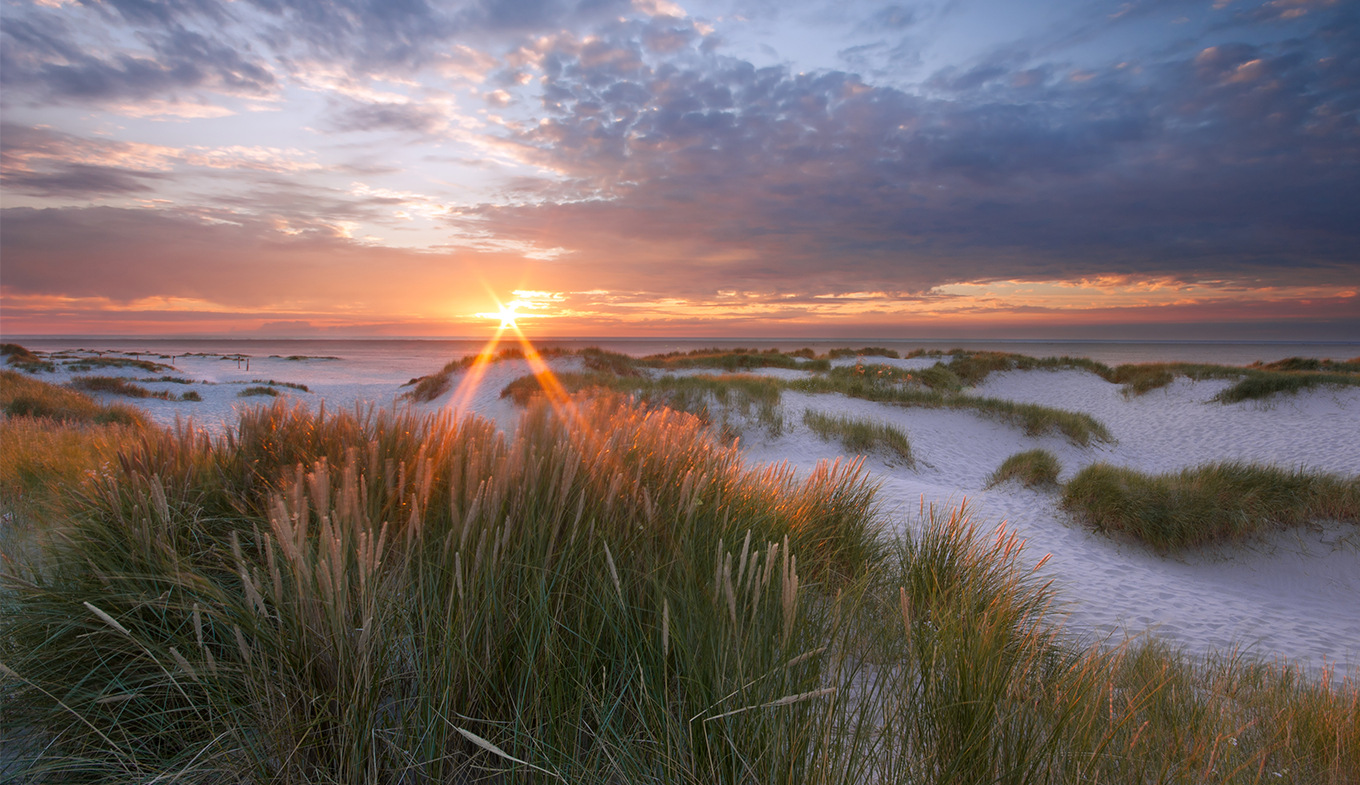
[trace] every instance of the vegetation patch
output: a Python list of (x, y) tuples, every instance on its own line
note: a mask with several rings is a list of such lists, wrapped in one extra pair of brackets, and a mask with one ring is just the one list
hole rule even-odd
[(958, 394), (948, 394), (935, 390), (879, 383), (871, 377), (824, 376), (786, 382), (786, 388), (814, 394), (833, 392), (873, 401), (931, 408), (947, 408), (971, 410), (983, 415), (1021, 428), (1031, 437), (1057, 433), (1078, 446), (1087, 446), (1093, 441), (1112, 442), (1113, 436), (1106, 426), (1088, 414), (1032, 404)]
[(1303, 526), (1318, 519), (1360, 522), (1360, 479), (1240, 463), (1217, 463), (1172, 473), (1150, 475), (1126, 468), (1099, 463), (1086, 467), (1067, 483), (1063, 492), (1063, 505), (1097, 531), (1125, 533), (1161, 550), (1173, 550), (1252, 537), (1283, 528)]
[[(0, 409), (9, 417), (25, 417), (73, 423), (112, 424), (143, 426), (148, 421), (139, 410), (122, 404), (102, 405), (90, 397), (74, 390), (29, 378), (11, 370), (0, 370)], [(7, 423), (6, 427), (12, 427), (12, 423)]]
[(989, 479), (986, 487), (992, 487), (1008, 481), (1017, 481), (1030, 488), (1044, 488), (1057, 487), (1062, 465), (1050, 451), (1039, 448), (1014, 454), (1005, 459)]
[(173, 370), (173, 366), (146, 360), (122, 357), (85, 357), (79, 359), (68, 361), (63, 364), (64, 369), (74, 372), (86, 372), (97, 369), (122, 368), (131, 368), (149, 372), (157, 372)]
[(978, 530), (964, 510), (924, 509), (901, 541), (881, 540), (872, 491), (858, 462), (823, 465), (802, 479), (781, 466), (751, 470), (692, 416), (601, 396), (560, 417), (546, 402), (532, 404), (513, 438), (479, 418), (381, 412), (324, 416), (278, 403), (246, 412), (231, 439), (158, 431), (125, 444), (125, 458), (95, 472), (38, 552), (9, 554), (0, 582), (0, 733), (39, 739), (10, 758), (19, 781), (368, 782), (862, 782), (1256, 782), (1263, 778), (1346, 784), (1360, 765), (1360, 731), (1354, 682), (1308, 680), (1290, 667), (1233, 660), (1192, 662), (1153, 644), (1111, 652), (1067, 642), (1045, 616), (1055, 597), (1027, 563), (1016, 537)]
[(1139, 395), (1165, 386), (1182, 376), (1196, 381), (1210, 379), (1236, 379), (1237, 383), (1215, 396), (1214, 400), (1225, 403), (1264, 398), (1281, 393), (1294, 393), (1324, 385), (1347, 386), (1360, 385), (1360, 364), (1353, 361), (1337, 362), (1307, 358), (1290, 358), (1273, 363), (1240, 367), (1198, 363), (1169, 363), (1127, 364), (1116, 367), (1109, 380), (1124, 385), (1125, 395)]
[(834, 416), (807, 409), (804, 413), (804, 424), (824, 440), (837, 440), (852, 454), (863, 454), (880, 451), (900, 460), (909, 466), (915, 466), (907, 433), (887, 423), (844, 416)]
[(1227, 403), (1264, 399), (1282, 393), (1292, 394), (1322, 386), (1360, 386), (1360, 374), (1352, 374), (1313, 372), (1253, 373), (1215, 396), (1214, 400)]
[(880, 347), (863, 347), (858, 349), (848, 348), (838, 348), (829, 350), (825, 355), (826, 359), (833, 360), (848, 357), (879, 356), (898, 360), (900, 356), (896, 350)]
[(501, 398), (508, 398), (523, 407), (544, 392), (545, 382), (570, 394), (595, 390), (626, 394), (649, 406), (658, 406), (694, 415), (706, 423), (719, 425), (726, 436), (737, 436), (741, 429), (736, 414), (743, 419), (753, 417), (774, 436), (783, 432), (783, 418), (780, 406), (783, 388), (778, 380), (760, 376), (738, 374), (647, 377), (623, 377), (608, 373), (572, 374), (552, 374), (550, 381), (531, 374), (517, 378), (501, 390)]
[(98, 376), (84, 376), (71, 379), (69, 385), (74, 389), (83, 391), (103, 394), (118, 395), (135, 398), (154, 398), (166, 400), (173, 399), (172, 393), (162, 391), (152, 391), (124, 377)]
[(276, 381), (271, 379), (267, 380), (255, 379), (250, 383), (260, 385), (264, 385), (272, 387), (283, 387), (292, 389), (307, 393), (312, 392), (306, 385), (298, 383)]
[(1340, 373), (1360, 373), (1360, 356), (1346, 361), (1335, 361), (1327, 359), (1291, 357), (1283, 360), (1267, 363), (1257, 362), (1248, 367), (1271, 371), (1318, 371)]
[(697, 368), (715, 369), (731, 372), (769, 367), (814, 371), (825, 371), (830, 369), (830, 362), (826, 359), (806, 359), (806, 355), (787, 354), (775, 349), (764, 350), (741, 348), (725, 349), (712, 348), (652, 355), (639, 359), (640, 363), (646, 366), (666, 370), (673, 370)]
[(258, 385), (245, 388), (237, 393), (238, 397), (266, 396), (271, 397), (278, 397), (280, 394), (278, 390), (270, 386)]
[(2, 343), (0, 347), (0, 354), (6, 357), (5, 365), (11, 365), (29, 373), (37, 373), (41, 371), (50, 372), (55, 371), (55, 364), (49, 359), (45, 359), (23, 346), (15, 343)]
[(959, 392), (964, 385), (959, 377), (946, 366), (940, 363), (921, 369), (907, 369), (885, 364), (870, 364), (858, 363), (852, 366), (841, 366), (831, 369), (829, 376), (833, 379), (858, 379), (877, 385), (889, 384), (904, 385), (917, 385), (933, 390), (945, 392)]
[[(490, 363), (508, 360), (525, 360), (525, 352), (519, 347), (507, 347), (498, 352), (469, 355), (448, 363), (437, 373), (412, 379), (402, 386), (414, 388), (402, 394), (401, 399), (423, 402), (433, 401), (448, 391), (452, 384), (452, 377), (469, 369), (479, 363)], [(549, 358), (570, 355), (574, 352), (557, 348), (549, 347), (538, 352), (541, 357)], [(593, 350), (602, 355), (609, 354), (600, 350)]]

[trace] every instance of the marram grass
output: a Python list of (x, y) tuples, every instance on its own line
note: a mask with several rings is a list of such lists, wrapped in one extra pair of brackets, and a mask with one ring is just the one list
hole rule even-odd
[(831, 415), (809, 409), (804, 412), (803, 423), (823, 440), (838, 440), (844, 448), (854, 454), (880, 452), (911, 467), (914, 463), (908, 435), (897, 427), (878, 421)]
[(327, 416), (277, 404), (247, 412), (230, 438), (154, 431), (135, 441), (69, 507), (62, 534), (37, 553), (11, 555), (0, 584), (0, 737), (11, 742), (0, 775), (22, 782), (434, 783), (438, 782), (909, 783), (1260, 782), (1356, 783), (1360, 746), (1354, 683), (1309, 679), (1293, 669), (1234, 660), (1192, 661), (1153, 645), (1106, 652), (1067, 642), (1048, 615), (1055, 598), (1010, 534), (980, 530), (964, 510), (923, 509), (898, 541), (883, 539), (865, 476), (857, 463), (824, 466), (800, 479), (782, 467), (750, 469), (694, 417), (604, 397), (559, 408), (532, 401), (514, 437), (481, 420), (368, 411)]
[(1276, 529), (1300, 526), (1318, 519), (1360, 522), (1360, 479), (1259, 465), (1225, 462), (1156, 475), (1101, 463), (1089, 465), (1069, 481), (1063, 489), (1063, 505), (1097, 531), (1125, 533), (1160, 549), (1172, 550), (1257, 536)]
[(1027, 487), (1036, 488), (1053, 488), (1057, 487), (1061, 466), (1056, 456), (1047, 450), (1039, 448), (1014, 454), (1005, 459), (988, 480), (988, 488), (1009, 481), (1017, 481)]

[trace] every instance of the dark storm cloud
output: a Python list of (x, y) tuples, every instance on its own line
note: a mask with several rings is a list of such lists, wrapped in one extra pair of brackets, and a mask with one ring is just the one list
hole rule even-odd
[(840, 281), (916, 290), (951, 281), (984, 278), (1120, 274), (1221, 278), (1268, 283), (1355, 280), (1360, 252), (1360, 71), (1360, 38), (1353, 17), (1339, 13), (1324, 22), (1325, 35), (1270, 44), (1226, 44), (1134, 73), (1114, 68), (1091, 73), (1039, 69), (1003, 59), (940, 81), (948, 97), (930, 98), (872, 85), (845, 73), (797, 74), (716, 57), (647, 64), (641, 25), (624, 26), (587, 44), (564, 44), (544, 57), (544, 107), (553, 119), (520, 138), (548, 161), (617, 200), (484, 210), (482, 215), (505, 232), (608, 256), (612, 239), (672, 246), (685, 259), (715, 258), (714, 274), (798, 287), (797, 281)]

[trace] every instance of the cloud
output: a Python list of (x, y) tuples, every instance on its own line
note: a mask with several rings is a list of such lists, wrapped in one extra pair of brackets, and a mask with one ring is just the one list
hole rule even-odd
[[(469, 272), (458, 255), (421, 253), (403, 249), (375, 247), (343, 237), (340, 232), (312, 230), (291, 234), (279, 231), (273, 217), (224, 210), (87, 208), (8, 208), (0, 212), (0, 250), (5, 260), (4, 283), (6, 297), (95, 299), (123, 307), (149, 301), (187, 300), (221, 309), (406, 314), (447, 312), (447, 293), (466, 291)], [(507, 270), (518, 270), (514, 259), (491, 258)], [(412, 280), (423, 285), (413, 290)]]
[(443, 112), (433, 108), (413, 103), (381, 102), (372, 103), (349, 102), (351, 103), (335, 112), (330, 121), (330, 126), (338, 132), (361, 132), (385, 130), (419, 134), (431, 134), (444, 128), (449, 124)]
[(31, 13), (6, 19), (2, 34), (6, 44), (0, 51), (0, 65), (7, 88), (25, 93), (40, 103), (111, 102), (171, 97), (198, 90), (237, 96), (267, 96), (277, 88), (274, 76), (266, 62), (250, 55), (247, 47), (234, 46), (199, 32), (180, 27), (142, 32), (139, 36), (142, 48), (113, 48), (92, 43), (87, 28), (72, 20), (46, 13)]
[(675, 285), (687, 291), (746, 284), (806, 291), (849, 279), (854, 287), (923, 291), (947, 282), (1007, 276), (1043, 278), (1116, 271), (1197, 279), (1342, 281), (1360, 274), (1360, 178), (1360, 140), (1354, 112), (1360, 39), (1354, 27), (1337, 21), (1323, 43), (1295, 38), (1272, 44), (1228, 44), (1136, 73), (1106, 67), (1079, 81), (1041, 77), (1010, 86), (1034, 69), (1018, 61), (998, 60), (938, 82), (950, 95), (936, 98), (867, 83), (853, 74), (764, 68), (695, 50), (652, 65), (642, 23), (624, 23), (590, 41), (559, 38), (542, 55), (544, 120), (515, 135), (527, 158), (562, 172), (577, 198), (478, 208), (477, 219), (499, 235), (573, 249), (621, 289), (655, 277), (648, 265), (684, 265), (695, 274), (676, 277)]

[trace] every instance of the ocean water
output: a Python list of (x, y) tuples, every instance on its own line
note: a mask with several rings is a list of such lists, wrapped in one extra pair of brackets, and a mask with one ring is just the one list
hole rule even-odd
[[(1360, 341), (1327, 343), (1035, 341), (926, 341), (875, 339), (859, 341), (834, 340), (581, 338), (545, 340), (535, 345), (573, 349), (594, 346), (635, 356), (712, 347), (796, 350), (805, 346), (819, 353), (838, 347), (882, 346), (905, 354), (918, 348), (947, 350), (955, 348), (1004, 351), (1039, 357), (1056, 356), (1086, 357), (1111, 365), (1152, 362), (1199, 362), (1239, 365), (1298, 357), (1348, 359), (1360, 356)], [(177, 357), (192, 353), (249, 357), (256, 368), (290, 367), (285, 357), (326, 357), (338, 359), (293, 361), (307, 364), (307, 377), (322, 381), (401, 382), (439, 370), (446, 362), (480, 351), (488, 344), (479, 340), (401, 339), (221, 339), (64, 337), (16, 339), (28, 348), (44, 351), (79, 350), (124, 353), (141, 353)]]

